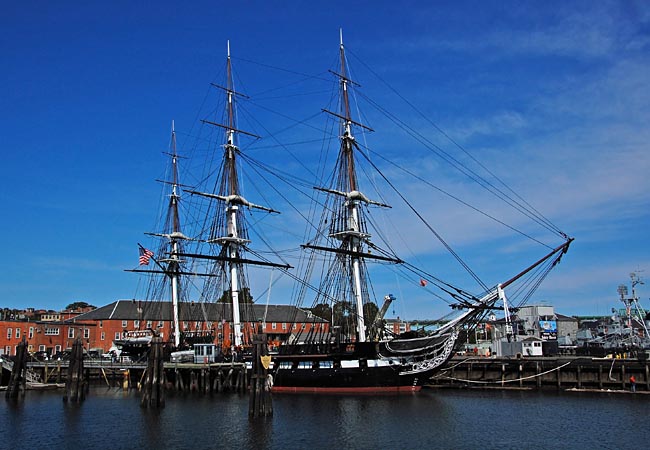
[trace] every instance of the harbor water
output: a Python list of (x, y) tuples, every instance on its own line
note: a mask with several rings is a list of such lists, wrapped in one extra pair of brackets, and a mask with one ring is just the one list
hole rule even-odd
[(28, 391), (24, 400), (0, 402), (0, 449), (129, 449), (146, 448), (169, 449), (378, 449), (382, 448), (425, 449), (508, 449), (549, 448), (630, 449), (646, 447), (650, 432), (645, 422), (650, 398), (646, 395), (543, 391), (426, 389), (414, 395), (357, 396), (274, 395), (274, 417), (258, 419), (248, 419), (248, 396), (228, 394), (209, 396), (189, 394), (167, 396), (165, 409), (155, 410), (141, 408), (138, 393), (94, 387), (82, 404), (65, 404), (59, 391)]

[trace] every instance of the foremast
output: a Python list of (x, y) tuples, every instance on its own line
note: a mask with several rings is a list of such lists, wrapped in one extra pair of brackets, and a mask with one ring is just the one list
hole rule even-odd
[(337, 262), (350, 265), (350, 292), (355, 308), (357, 335), (357, 342), (365, 342), (367, 338), (366, 321), (364, 311), (365, 299), (368, 295), (367, 280), (362, 266), (364, 259), (369, 258), (393, 262), (401, 262), (399, 259), (372, 255), (364, 249), (370, 241), (371, 236), (368, 232), (362, 214), (362, 204), (389, 207), (382, 203), (371, 200), (359, 190), (355, 161), (355, 149), (358, 149), (353, 132), (353, 125), (371, 131), (368, 127), (352, 120), (349, 95), (350, 85), (355, 84), (349, 77), (347, 71), (344, 45), (341, 31), (340, 40), (340, 73), (334, 73), (340, 80), (340, 110), (338, 114), (324, 109), (323, 111), (340, 119), (340, 148), (337, 164), (338, 172), (335, 189), (316, 187), (317, 189), (342, 198), (341, 207), (335, 210), (330, 224), (329, 238), (341, 241), (337, 249), (307, 244), (302, 247), (338, 253)]
[[(353, 192), (358, 192), (357, 181), (354, 160), (354, 138), (352, 131), (348, 87), (348, 80), (346, 71), (344, 46), (341, 31), (340, 47), (341, 72), (340, 76), (342, 99), (342, 106), (344, 114), (343, 124), (344, 130), (341, 140), (341, 150), (347, 161), (348, 197)], [(362, 292), (360, 264), (360, 258), (355, 255), (351, 255), (353, 282), (353, 290), (356, 306), (358, 339), (361, 343), (366, 341), (366, 332)], [(351, 252), (360, 252), (362, 248), (362, 238), (370, 238), (368, 234), (362, 233), (359, 220), (359, 205), (360, 199), (350, 197), (347, 202), (349, 211), (348, 222), (348, 232), (343, 235), (349, 237)]]

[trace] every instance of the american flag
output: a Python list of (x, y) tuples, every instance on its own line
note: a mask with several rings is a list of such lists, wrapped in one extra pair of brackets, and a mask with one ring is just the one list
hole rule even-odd
[(140, 254), (139, 259), (139, 264), (142, 265), (148, 265), (150, 260), (150, 259), (154, 254), (153, 252), (141, 246), (139, 250)]

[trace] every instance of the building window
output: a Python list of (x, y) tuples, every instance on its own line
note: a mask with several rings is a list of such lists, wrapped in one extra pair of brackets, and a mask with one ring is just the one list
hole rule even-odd
[(16, 328), (15, 332), (15, 336), (18, 340), (20, 338), (21, 330), (20, 328)]
[(34, 334), (34, 328), (32, 327), (30, 327), (28, 333), (28, 337), (29, 339), (33, 338)]
[(70, 327), (68, 330), (68, 338), (74, 338), (74, 328)]
[(163, 326), (163, 321), (158, 321), (158, 328), (162, 328)]
[(85, 339), (89, 339), (90, 335), (90, 333), (89, 328), (84, 328), (83, 332), (84, 336)]
[(117, 332), (115, 334), (115, 340), (119, 340), (120, 338), (120, 334), (121, 333)]
[(122, 328), (126, 328), (128, 325), (127, 321), (125, 320), (123, 320), (122, 323)]
[(287, 328), (287, 323), (282, 323), (282, 330), (286, 330)]
[(134, 320), (133, 325), (134, 323), (134, 328), (137, 328), (135, 329), (139, 328), (140, 324), (140, 321), (138, 320)]
[(42, 352), (46, 351), (46, 346), (44, 345), (39, 345), (39, 351), (43, 351)]
[(102, 328), (103, 328), (103, 322), (101, 319), (99, 322), (99, 327)]
[(60, 332), (59, 328), (57, 327), (54, 327), (50, 328), (45, 328), (45, 332), (44, 333), (45, 335), (54, 336), (58, 336)]
[(182, 327), (183, 325), (183, 330), (188, 330), (188, 322), (183, 322)]
[(12, 339), (12, 328), (7, 328), (7, 339)]
[(11, 346), (6, 346), (5, 349), (5, 355), (10, 356), (11, 354)]
[[(56, 345), (55, 348), (55, 353), (61, 352), (61, 345)], [(43, 348), (43, 352), (45, 349), (46, 348)]]
[(271, 327), (272, 330), (276, 330), (277, 324), (276, 322), (272, 322)]
[(102, 330), (100, 339), (103, 341), (105, 340), (105, 331), (104, 333)]
[(152, 328), (152, 321), (150, 320), (149, 319), (146, 323), (146, 328)]

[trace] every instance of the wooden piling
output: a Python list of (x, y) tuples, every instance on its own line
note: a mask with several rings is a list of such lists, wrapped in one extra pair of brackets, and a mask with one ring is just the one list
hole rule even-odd
[(621, 387), (624, 391), (625, 390), (627, 389), (626, 384), (627, 380), (626, 379), (626, 374), (625, 363), (621, 364)]
[(154, 336), (152, 339), (148, 357), (148, 361), (145, 373), (141, 403), (141, 407), (164, 408), (165, 404), (164, 393), (164, 377), (163, 354), (163, 344), (161, 336)]
[[(268, 373), (268, 369), (271, 361), (268, 351), (266, 339), (266, 335), (262, 333), (261, 323), (258, 329), (258, 333), (253, 336), (252, 371), (250, 385), (249, 412), (249, 417), (254, 418), (272, 416), (273, 412), (271, 393), (272, 379)], [(245, 379), (245, 366), (241, 373)]]
[(86, 382), (84, 378), (83, 346), (80, 338), (77, 338), (73, 344), (68, 369), (68, 375), (66, 380), (65, 393), (63, 398), (64, 402), (81, 402), (85, 399), (86, 389)]
[(598, 387), (599, 389), (603, 389), (603, 369), (602, 365), (598, 365)]
[(27, 359), (27, 344), (24, 337), (17, 347), (15, 360), (13, 366), (12, 371), (5, 395), (7, 399), (17, 399), (19, 395), (24, 396), (26, 388), (26, 374), (27, 369), (26, 365)]
[(577, 382), (577, 386), (580, 390), (582, 387), (582, 378), (581, 369), (581, 365), (578, 365), (577, 368), (577, 376), (576, 374)]

